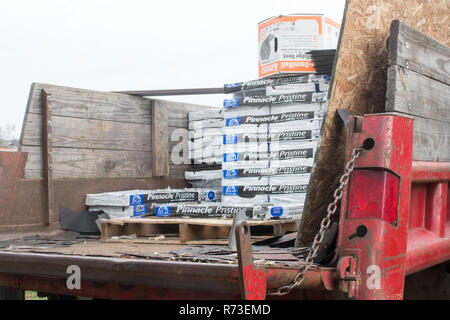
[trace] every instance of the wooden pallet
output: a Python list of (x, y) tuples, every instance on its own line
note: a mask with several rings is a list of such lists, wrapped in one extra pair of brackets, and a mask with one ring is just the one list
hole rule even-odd
[[(142, 219), (117, 219), (101, 220), (101, 240), (107, 242), (151, 243), (156, 243), (175, 244), (179, 243), (186, 244), (227, 244), (232, 224), (232, 219), (210, 219), (158, 218), (144, 218)], [(298, 229), (299, 220), (286, 219), (284, 220), (247, 220), (254, 241), (270, 237), (282, 235), (290, 231), (296, 232)], [(131, 235), (136, 234), (138, 239), (114, 239), (111, 237)], [(161, 240), (156, 240), (152, 238), (160, 235), (165, 235), (165, 238)]]

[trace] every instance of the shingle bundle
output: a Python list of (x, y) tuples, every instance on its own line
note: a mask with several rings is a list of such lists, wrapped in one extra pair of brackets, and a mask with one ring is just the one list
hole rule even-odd
[(293, 219), (298, 218), (302, 211), (302, 206), (279, 206), (243, 205), (235, 205), (217, 202), (218, 203), (188, 204), (180, 203), (160, 204), (149, 206), (146, 216), (157, 217), (179, 217), (202, 218), (233, 218), (235, 214), (242, 213), (249, 219), (273, 219), (274, 217), (293, 218)]
[(311, 55), (311, 58), (312, 61), (317, 74), (320, 74), (331, 75), (334, 63), (336, 51), (336, 49), (330, 49), (328, 50), (314, 50), (307, 53)]

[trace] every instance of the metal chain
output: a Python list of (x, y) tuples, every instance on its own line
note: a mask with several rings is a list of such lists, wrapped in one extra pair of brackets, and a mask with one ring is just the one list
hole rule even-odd
[(303, 281), (307, 272), (311, 267), (314, 264), (313, 261), (316, 256), (324, 237), (325, 232), (329, 227), (331, 223), (331, 217), (336, 211), (338, 206), (337, 205), (338, 201), (342, 198), (344, 186), (348, 183), (350, 175), (354, 168), (355, 161), (359, 157), (360, 153), (363, 149), (362, 147), (356, 147), (352, 152), (351, 159), (347, 162), (344, 173), (340, 178), (340, 185), (334, 192), (334, 201), (328, 205), (327, 211), (327, 215), (321, 222), (319, 231), (316, 235), (302, 269), (296, 276), (290, 285), (283, 286), (275, 290), (268, 290), (267, 295), (273, 295), (280, 296), (288, 294), (293, 288), (299, 286)]

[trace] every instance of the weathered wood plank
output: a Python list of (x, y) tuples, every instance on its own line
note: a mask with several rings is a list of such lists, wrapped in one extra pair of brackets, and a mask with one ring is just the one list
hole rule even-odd
[(445, 122), (419, 117), (414, 117), (414, 124), (413, 149), (413, 160), (432, 161), (450, 161), (450, 124)]
[(450, 90), (449, 86), (441, 82), (432, 79), (410, 70), (406, 70), (400, 66), (393, 65), (388, 68), (387, 88), (386, 99), (386, 111), (401, 112), (416, 116), (443, 121), (450, 123)]
[(42, 113), (40, 93), (41, 89), (45, 89), (50, 95), (50, 101), (52, 105), (52, 114), (56, 116), (62, 116), (89, 119), (118, 121), (130, 123), (151, 124), (150, 101), (152, 100), (144, 98), (119, 94), (89, 90), (38, 83), (33, 83), (30, 92), (28, 111), (31, 113)]
[[(394, 20), (391, 25), (390, 30), (388, 57), (389, 59), (389, 65), (399, 65), (406, 68), (442, 82), (448, 85), (450, 84), (450, 49), (445, 45), (441, 43), (422, 32), (416, 29), (402, 21)], [(442, 23), (442, 28), (448, 28), (448, 24)], [(445, 13), (448, 17), (448, 9), (442, 8)]]
[(168, 116), (168, 112), (167, 108), (154, 101), (151, 106), (152, 114), (152, 160), (153, 176), (167, 176), (169, 173), (169, 155)]
[(215, 226), (194, 225), (183, 223), (179, 223), (179, 231), (180, 241), (182, 242), (198, 240), (213, 239), (221, 239), (228, 238), (230, 231), (230, 226), (221, 226), (223, 227)]
[[(131, 151), (113, 150), (91, 149), (67, 148), (55, 147), (53, 151), (53, 170), (55, 179), (76, 178), (148, 178), (153, 176), (151, 162), (151, 153), (143, 151)], [(43, 178), (42, 146), (24, 146), (22, 152), (29, 152), (24, 178)], [(174, 164), (170, 163), (170, 177), (177, 178), (184, 178), (184, 172), (191, 167), (187, 164)]]
[[(67, 148), (55, 147), (53, 150), (53, 173), (55, 179), (70, 178), (119, 178), (123, 177), (132, 178), (141, 178), (152, 177), (151, 158), (151, 153), (143, 151), (129, 151), (113, 150), (91, 149)], [(41, 147), (37, 146), (23, 146), (22, 152), (29, 152), (25, 173), (25, 178), (43, 178), (42, 157)]]
[(388, 64), (386, 41), (387, 41), (392, 20), (400, 19), (446, 45), (450, 44), (447, 27), (449, 18), (447, 7), (448, 0), (437, 0), (425, 2), (420, 0), (386, 1), (378, 0), (365, 1), (354, 0), (347, 0), (337, 53), (337, 58), (331, 85), (330, 100), (326, 117), (324, 123), (320, 147), (317, 154), (309, 188), (305, 203), (305, 208), (299, 232), (298, 245), (310, 245), (320, 226), (320, 222), (326, 214), (326, 208), (333, 198), (333, 192), (339, 183), (339, 177), (343, 173), (345, 161), (345, 136), (346, 132), (336, 114), (336, 109), (347, 109), (353, 115), (385, 112), (387, 70)]
[(88, 119), (118, 121), (130, 123), (151, 124), (151, 102), (154, 101), (159, 108), (167, 108), (169, 115), (169, 126), (176, 127), (187, 127), (187, 113), (194, 111), (198, 111), (206, 109), (214, 109), (214, 107), (157, 99), (144, 98), (120, 94), (73, 88), (39, 83), (33, 83), (29, 95), (27, 110), (31, 113), (42, 113), (41, 104), (40, 91), (43, 89), (47, 90), (51, 95), (53, 115)]
[[(56, 147), (84, 148), (95, 149), (123, 150), (134, 151), (151, 151), (151, 124), (145, 124), (126, 123), (113, 121), (97, 120), (53, 116), (52, 126), (53, 128), (53, 135), (52, 144)], [(42, 145), (42, 114), (28, 114), (24, 130), (22, 146), (38, 146)]]

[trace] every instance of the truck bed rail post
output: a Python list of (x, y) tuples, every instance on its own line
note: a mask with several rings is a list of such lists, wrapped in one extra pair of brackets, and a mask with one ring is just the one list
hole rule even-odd
[(49, 100), (50, 94), (43, 90), (41, 91), (42, 107), (42, 128), (43, 150), (43, 162), (44, 178), (46, 182), (47, 189), (46, 187), (47, 210), (46, 223), (49, 224), (54, 222), (55, 218), (53, 192), (53, 162), (52, 145), (53, 135), (52, 110), (51, 105)]
[[(362, 117), (351, 117), (349, 123), (349, 134), (347, 138), (347, 160), (355, 147), (363, 145), (364, 149), (356, 163), (355, 168), (345, 189), (341, 205), (340, 228), (338, 246), (342, 262), (337, 266), (346, 269), (337, 271), (341, 275), (341, 289), (348, 292), (350, 296), (359, 299), (402, 299), (403, 295), (406, 266), (408, 220), (410, 200), (413, 127), (413, 119), (387, 114), (375, 114)], [(363, 125), (357, 127), (358, 122)]]

